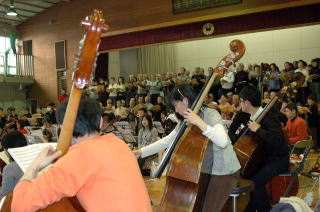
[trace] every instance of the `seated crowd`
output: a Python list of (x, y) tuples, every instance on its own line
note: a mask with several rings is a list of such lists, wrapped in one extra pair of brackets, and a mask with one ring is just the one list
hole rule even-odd
[[(234, 67), (229, 68), (223, 77), (217, 77), (204, 102), (207, 107), (218, 111), (226, 128), (232, 143), (236, 141), (240, 130), (234, 127), (235, 123), (250, 119), (250, 114), (242, 109), (241, 104), (243, 100), (240, 91), (248, 85), (258, 88), (263, 97), (260, 102), (264, 107), (276, 95), (278, 99), (271, 111), (280, 122), (288, 145), (292, 145), (301, 140), (306, 140), (310, 135), (313, 140), (312, 151), (320, 151), (320, 143), (320, 58), (312, 59), (310, 66), (303, 60), (285, 63), (281, 72), (276, 64), (249, 65), (245, 68), (241, 63)], [(204, 69), (197, 66), (191, 75), (185, 68), (181, 67), (178, 73), (155, 74), (149, 77), (143, 74), (138, 74), (136, 78), (132, 73), (126, 83), (123, 77), (106, 79), (100, 79), (93, 81), (86, 89), (84, 95), (98, 101), (103, 112), (103, 123), (100, 129), (102, 135), (112, 133), (124, 140), (132, 149), (145, 147), (170, 134), (179, 121), (174, 111), (170, 110), (166, 103), (169, 95), (176, 86), (186, 84), (190, 85), (195, 93), (199, 93), (215, 69), (209, 67), (206, 75)], [(1, 107), (0, 112), (1, 144), (6, 154), (8, 148), (24, 146), (31, 142), (20, 137), (23, 133), (28, 139), (34, 126), (30, 119), (36, 119), (41, 128), (43, 138), (47, 142), (56, 142), (58, 134), (56, 118), (55, 103), (49, 103), (44, 114), (39, 107), (33, 115), (27, 107), (23, 108), (21, 114), (17, 114), (14, 107), (9, 107), (6, 115)], [(3, 170), (2, 185), (0, 189), (0, 198), (12, 191), (22, 174), (11, 157), (10, 162)], [(139, 161), (140, 169), (146, 166), (148, 159), (144, 158)], [(58, 100), (62, 102), (69, 96), (63, 91)], [(8, 144), (8, 139), (15, 141)]]

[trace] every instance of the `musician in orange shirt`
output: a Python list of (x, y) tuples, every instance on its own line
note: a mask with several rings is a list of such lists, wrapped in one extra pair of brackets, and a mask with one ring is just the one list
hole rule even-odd
[(292, 103), (290, 105), (289, 103), (285, 109), (285, 113), (288, 119), (286, 126), (284, 130), (288, 139), (288, 144), (292, 145), (299, 141), (308, 139), (308, 128), (307, 124), (305, 120), (298, 116), (298, 110), (296, 105)]
[[(60, 151), (54, 153), (53, 149), (47, 148), (42, 151), (29, 167), (15, 188), (13, 194), (12, 211), (18, 212), (23, 211), (35, 211), (44, 208), (53, 203), (59, 201), (64, 197), (69, 197), (76, 196), (84, 209), (89, 212), (122, 211), (152, 212), (149, 197), (136, 160), (133, 154), (125, 143), (112, 134), (99, 136), (99, 131), (102, 123), (100, 106), (94, 100), (88, 99), (82, 99), (80, 103), (72, 139), (72, 145), (69, 149), (66, 155), (62, 157), (48, 170), (38, 175), (39, 171), (45, 167), (61, 155)], [(66, 108), (66, 102), (62, 103), (57, 111), (57, 120), (59, 124), (62, 124)]]

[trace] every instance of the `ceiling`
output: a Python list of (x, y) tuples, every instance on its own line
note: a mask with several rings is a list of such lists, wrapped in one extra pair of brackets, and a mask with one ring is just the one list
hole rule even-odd
[[(24, 22), (33, 16), (60, 2), (67, 1), (72, 1), (70, 0), (0, 0), (0, 24), (3, 28), (3, 26), (14, 27)], [(6, 13), (10, 11), (12, 7), (15, 10), (18, 15), (16, 16), (8, 16)]]

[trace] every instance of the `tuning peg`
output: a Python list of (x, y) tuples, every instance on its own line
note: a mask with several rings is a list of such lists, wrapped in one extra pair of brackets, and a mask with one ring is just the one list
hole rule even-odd
[(103, 33), (108, 31), (109, 27), (107, 24), (103, 24), (101, 28)]
[(83, 61), (83, 57), (82, 59), (79, 55), (75, 55), (74, 59), (76, 62), (80, 62)]
[(90, 30), (89, 29), (91, 25), (91, 22), (90, 22), (86, 20), (85, 20), (81, 22), (81, 26), (86, 30)]

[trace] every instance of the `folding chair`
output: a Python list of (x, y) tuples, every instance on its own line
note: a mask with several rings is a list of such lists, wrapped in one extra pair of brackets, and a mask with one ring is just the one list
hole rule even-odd
[(250, 180), (245, 180), (247, 179), (240, 178), (238, 182), (238, 186), (233, 190), (229, 196), (232, 197), (232, 212), (237, 212), (237, 198), (242, 194), (249, 193), (254, 190), (254, 182)]
[(289, 167), (289, 171), (286, 173), (281, 174), (278, 176), (289, 176), (293, 177), (287, 187), (283, 195), (285, 198), (289, 193), (291, 188), (296, 179), (295, 177), (297, 177), (303, 171), (304, 167), (304, 163), (307, 159), (309, 153), (313, 142), (311, 136), (309, 136), (307, 140), (302, 140), (295, 143), (291, 149), (289, 156), (289, 157), (296, 152), (301, 152), (302, 156), (302, 159), (297, 161), (294, 161), (290, 160), (291, 164), (292, 163), (296, 165)]

